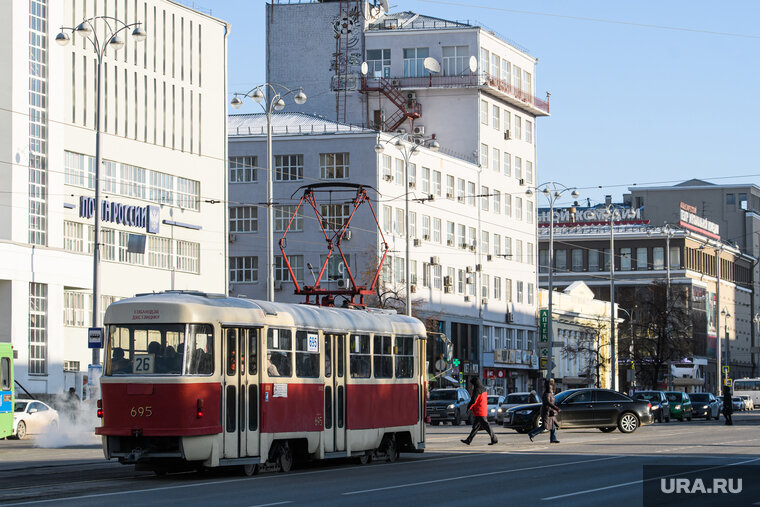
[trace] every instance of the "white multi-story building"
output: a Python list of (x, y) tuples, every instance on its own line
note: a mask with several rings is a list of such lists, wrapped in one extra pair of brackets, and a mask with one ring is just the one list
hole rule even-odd
[(0, 5), (6, 39), (0, 58), (3, 67), (0, 121), (4, 167), (0, 172), (0, 315), (0, 341), (10, 341), (16, 351), (16, 379), (31, 393), (52, 394), (69, 387), (80, 387), (92, 355), (87, 344), (87, 328), (92, 324), (93, 244), (96, 60), (91, 44), (75, 33), (66, 47), (53, 43), (61, 27), (74, 27), (88, 17), (111, 16), (129, 23), (142, 22), (148, 38), (140, 43), (124, 32), (125, 46), (117, 51), (109, 48), (102, 64), (102, 133), (100, 272), (101, 314), (110, 301), (137, 293), (171, 289), (197, 289), (223, 293), (226, 268), (225, 160), (226, 156), (226, 23), (169, 0), (13, 0)]
[[(438, 154), (422, 147), (410, 160), (409, 188), (413, 200), (410, 207), (409, 230), (412, 242), (410, 276), (421, 313), (439, 322), (439, 329), (451, 337), (464, 375), (478, 374), (500, 389), (527, 388), (538, 370), (534, 351), (536, 323), (536, 201), (525, 192), (536, 185), (536, 117), (548, 115), (548, 104), (534, 97), (536, 59), (521, 48), (481, 26), (438, 19), (409, 12), (390, 14), (366, 0), (267, 3), (267, 79), (295, 90), (301, 87), (309, 98), (304, 105), (287, 104), (288, 110), (317, 116), (275, 115), (275, 178), (295, 161), (301, 166), (295, 183), (275, 181), (274, 201), (284, 203), (299, 185), (336, 179), (369, 185), (377, 189), (379, 221), (392, 249), (382, 279), (390, 289), (405, 285), (404, 163), (402, 154), (393, 144), (392, 136), (405, 133), (420, 139), (435, 137), (442, 147)], [(230, 117), (230, 167), (265, 166), (264, 117), (255, 115)], [(235, 265), (253, 266), (254, 259), (239, 260), (235, 257), (257, 257), (261, 273), (266, 273), (262, 235), (249, 240), (239, 233), (230, 248), (233, 291), (263, 298), (266, 284), (251, 286), (235, 282)], [(239, 183), (239, 169), (231, 169), (230, 194), (234, 212), (236, 194), (245, 203), (265, 203), (265, 185)], [(359, 256), (359, 248), (376, 257), (381, 241), (379, 233), (358, 241), (356, 228), (351, 239), (352, 255)], [(305, 230), (304, 248), (321, 249), (325, 241)], [(327, 160), (342, 160), (345, 171), (324, 171)], [(318, 265), (317, 251), (305, 253), (304, 265)], [(285, 282), (276, 299), (292, 299)], [(266, 232), (262, 208), (257, 224), (260, 235)], [(519, 359), (500, 352), (509, 349), (521, 350)], [(287, 240), (291, 248), (300, 243), (292, 233)], [(379, 155), (372, 149), (378, 141), (386, 149)], [(347, 125), (361, 125), (368, 128), (350, 130)]]

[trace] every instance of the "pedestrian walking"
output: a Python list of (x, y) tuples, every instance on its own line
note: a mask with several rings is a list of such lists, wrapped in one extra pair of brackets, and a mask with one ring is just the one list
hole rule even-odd
[(535, 436), (546, 430), (550, 430), (550, 443), (560, 443), (556, 436), (557, 426), (556, 415), (561, 411), (555, 404), (555, 398), (554, 393), (555, 387), (555, 383), (554, 379), (547, 379), (545, 383), (545, 388), (542, 397), (542, 406), (540, 411), (541, 421), (541, 425), (529, 432), (529, 437), (532, 442)]
[(732, 401), (731, 388), (728, 386), (723, 386), (723, 412), (725, 419), (725, 425), (732, 425), (733, 402)]
[(479, 430), (483, 430), (487, 432), (491, 439), (489, 445), (493, 445), (497, 443), (498, 439), (491, 429), (487, 419), (487, 394), (478, 377), (472, 377), (470, 381), (472, 385), (472, 389), (471, 400), (468, 409), (472, 412), (473, 418), (473, 423), (470, 435), (465, 439), (460, 440), (465, 444), (469, 445)]

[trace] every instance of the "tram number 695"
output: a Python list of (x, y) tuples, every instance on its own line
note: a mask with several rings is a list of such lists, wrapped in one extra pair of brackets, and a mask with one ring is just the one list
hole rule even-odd
[(131, 407), (130, 414), (132, 418), (139, 417), (152, 417), (152, 406), (139, 406), (137, 407)]

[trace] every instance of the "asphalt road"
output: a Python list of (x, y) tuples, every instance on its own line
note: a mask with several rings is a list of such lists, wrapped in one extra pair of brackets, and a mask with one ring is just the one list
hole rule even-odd
[[(642, 489), (655, 486), (642, 480), (643, 465), (697, 465), (708, 468), (730, 469), (739, 464), (760, 465), (760, 412), (735, 414), (733, 427), (711, 421), (674, 422), (643, 427), (628, 436), (618, 432), (604, 434), (596, 430), (560, 430), (561, 444), (549, 444), (547, 432), (531, 443), (527, 437), (498, 427), (499, 445), (488, 446), (488, 437), (481, 433), (470, 447), (459, 442), (469, 432), (466, 426), (428, 426), (428, 448), (424, 454), (405, 455), (396, 463), (374, 462), (363, 467), (346, 459), (303, 465), (286, 474), (271, 471), (248, 479), (230, 470), (169, 475), (161, 478), (104, 460), (98, 446), (56, 449), (34, 448), (34, 441), (0, 441), (0, 505), (102, 505), (108, 503), (145, 506), (178, 504), (193, 505), (258, 506), (296, 504), (323, 505), (541, 505), (643, 505)], [(709, 496), (689, 499), (690, 505), (715, 505), (723, 501)]]

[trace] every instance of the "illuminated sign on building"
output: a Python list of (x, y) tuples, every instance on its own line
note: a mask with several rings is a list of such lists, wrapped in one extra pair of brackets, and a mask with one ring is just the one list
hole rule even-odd
[[(610, 215), (606, 208), (565, 208), (563, 209), (555, 209), (554, 214), (554, 221), (555, 225), (563, 223), (609, 223)], [(616, 221), (626, 221), (641, 220), (641, 208), (615, 208), (612, 212)], [(539, 223), (550, 223), (549, 210), (544, 210), (538, 213), (538, 219)]]
[(679, 211), (680, 215), (680, 220), (679, 225), (683, 227), (699, 233), (714, 239), (720, 239), (719, 232), (719, 225), (695, 214), (698, 210), (694, 206), (681, 202)]
[[(104, 222), (109, 222), (139, 228), (144, 228), (146, 232), (156, 234), (159, 232), (160, 217), (160, 209), (156, 206), (141, 206), (129, 205), (105, 200), (101, 200), (100, 219)], [(93, 218), (95, 210), (95, 202), (94, 197), (80, 196), (79, 216), (83, 218)]]

